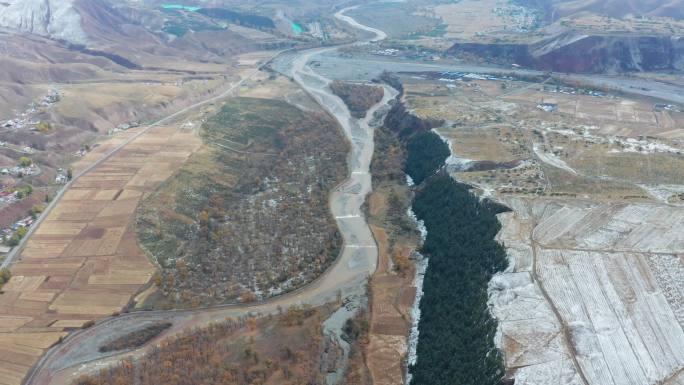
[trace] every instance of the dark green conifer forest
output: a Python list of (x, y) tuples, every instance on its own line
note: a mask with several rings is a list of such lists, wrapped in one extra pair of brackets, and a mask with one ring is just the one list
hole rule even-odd
[[(488, 200), (481, 200), (470, 192), (470, 186), (457, 182), (443, 168), (446, 160), (451, 154), (449, 147), (431, 128), (443, 123), (422, 120), (408, 112), (398, 98), (384, 122), (389, 132), (393, 132), (405, 147), (404, 171), (416, 183), (413, 210), (418, 218), (424, 221), (428, 234), (421, 251), (429, 261), (424, 279), (423, 290), (424, 294), (420, 302), (421, 316), (418, 327), (417, 363), (408, 369), (412, 376), (410, 385), (500, 385), (505, 374), (502, 355), (493, 342), (498, 325), (488, 310), (488, 284), (494, 274), (507, 268), (506, 250), (494, 239), (501, 227), (496, 215), (509, 209), (505, 206)], [(391, 85), (401, 87), (401, 82), (390, 77)], [(387, 151), (387, 155), (398, 155), (397, 151)]]
[(505, 249), (494, 239), (501, 226), (495, 215), (505, 209), (501, 206), (483, 201), (471, 194), (468, 186), (458, 183), (442, 171), (426, 180), (416, 193), (413, 209), (419, 219), (423, 220), (428, 231), (422, 252), (429, 262), (424, 281), (424, 295), (420, 303), (421, 313), (417, 351), (418, 359), (416, 365), (410, 368), (413, 385), (499, 385), (504, 374), (503, 360), (493, 341), (498, 323), (490, 315), (487, 305), (487, 284), (494, 274), (505, 269), (507, 265)]
[(443, 166), (445, 161), (450, 156), (450, 151), (446, 143), (436, 134), (430, 131), (425, 131), (412, 136), (408, 141), (406, 147), (408, 152), (405, 171), (413, 180), (417, 184), (419, 184), (432, 175)]

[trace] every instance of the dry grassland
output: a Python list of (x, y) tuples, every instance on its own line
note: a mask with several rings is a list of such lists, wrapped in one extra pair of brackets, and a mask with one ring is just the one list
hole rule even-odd
[[(639, 146), (654, 142), (659, 146), (681, 147), (684, 114), (670, 111), (656, 112), (649, 101), (620, 97), (596, 97), (588, 95), (550, 92), (551, 86), (544, 90), (540, 86), (516, 81), (457, 81), (450, 83), (434, 80), (424, 80), (405, 77), (407, 106), (417, 115), (426, 118), (445, 119), (448, 123), (437, 131), (448, 140), (455, 155), (469, 160), (502, 162), (527, 159), (527, 165), (513, 170), (472, 171), (457, 174), (458, 179), (501, 193), (525, 194), (536, 193), (574, 197), (593, 197), (603, 199), (650, 199), (651, 191), (645, 191), (643, 186), (671, 185), (676, 186), (682, 183), (684, 163), (680, 155), (669, 153), (637, 153)], [(541, 111), (536, 105), (542, 101), (558, 104), (558, 111), (551, 113)], [(534, 146), (540, 147), (549, 159), (539, 158)], [(629, 145), (629, 140), (640, 139), (639, 145)]]
[[(597, 125), (599, 129), (598, 133), (602, 135), (629, 136), (647, 135), (662, 136), (668, 138), (676, 138), (684, 135), (684, 129), (681, 128), (684, 123), (684, 114), (666, 111), (660, 112), (654, 112), (652, 104), (644, 101), (616, 98), (607, 98), (546, 92), (535, 89), (526, 89), (504, 97), (503, 99), (517, 104), (521, 107), (534, 112), (534, 108), (539, 102), (554, 103), (558, 105), (558, 112), (580, 124)], [(541, 110), (534, 114), (541, 117), (545, 115)]]
[(256, 40), (262, 40), (267, 41), (271, 40), (273, 41), (277, 39), (275, 35), (256, 29), (237, 25), (233, 24), (228, 25), (228, 29), (237, 33), (249, 39)]
[(646, 35), (682, 35), (684, 32), (684, 21), (668, 18), (664, 18), (650, 17), (646, 19), (628, 18), (620, 19), (601, 16), (594, 14), (586, 14), (579, 17), (575, 17), (564, 19), (563, 24), (571, 28), (603, 34), (619, 34), (630, 33)]
[[(427, 119), (442, 119), (461, 124), (475, 124), (496, 123), (500, 121), (499, 116), (508, 116), (516, 113), (516, 104), (499, 99), (504, 93), (499, 82), (489, 81), (458, 81), (451, 83), (445, 83), (432, 80), (420, 80), (403, 78), (406, 95), (407, 106), (418, 116)], [(515, 87), (523, 87), (520, 83)]]
[(537, 23), (535, 14), (531, 12), (522, 13), (523, 8), (515, 5), (511, 2), (506, 0), (464, 0), (445, 4), (421, 7), (416, 14), (439, 19), (446, 27), (445, 32), (440, 38), (422, 39), (421, 44), (432, 45), (436, 42), (443, 45), (445, 50), (449, 48), (449, 41), (453, 45), (454, 39), (461, 41), (491, 41), (495, 40), (518, 41), (529, 40), (529, 36), (520, 32), (524, 29), (530, 30), (534, 28)]
[(645, 191), (629, 181), (612, 180), (604, 178), (591, 178), (573, 174), (558, 168), (546, 165), (541, 165), (546, 183), (546, 192), (550, 195), (585, 198), (592, 197), (598, 199), (648, 199)]
[(480, 128), (476, 128), (464, 127), (457, 130), (451, 129), (438, 129), (450, 142), (452, 150), (460, 156), (468, 159), (479, 160), (488, 160), (498, 162), (508, 162), (524, 158), (529, 156), (528, 150), (525, 146), (521, 146), (516, 143), (516, 139), (520, 144), (524, 139), (524, 134), (518, 130), (503, 125)]
[[(494, 8), (499, 7), (506, 4), (506, 1), (498, 0), (464, 0), (459, 2), (451, 4), (443, 4), (428, 8), (423, 11), (426, 15), (435, 16), (441, 19), (447, 26), (447, 32), (444, 37), (455, 39), (472, 39), (480, 36), (483, 34), (489, 34), (504, 31), (510, 24), (507, 20), (493, 12)], [(477, 19), (477, 24), (472, 21)]]
[[(133, 228), (134, 212), (140, 199), (168, 177), (199, 147), (200, 140), (194, 132), (178, 130), (174, 127), (157, 127), (140, 137), (92, 171), (77, 180), (29, 240), (19, 262), (12, 267), (13, 276), (0, 296), (0, 374), (0, 385), (18, 385), (28, 369), (35, 362), (45, 349), (53, 344), (70, 329), (79, 327), (89, 320), (94, 320), (121, 310), (150, 278), (155, 269), (138, 247)], [(101, 145), (74, 166), (76, 172), (100, 157), (134, 132), (126, 132)]]
[(609, 153), (599, 150), (577, 151), (568, 157), (568, 163), (575, 169), (585, 175), (598, 177), (608, 175), (617, 179), (634, 183), (651, 185), (666, 184), (674, 185), (681, 184), (684, 179), (684, 157), (668, 154), (645, 154), (623, 153)]
[(163, 74), (149, 74), (148, 78), (139, 79), (96, 81), (80, 84), (65, 85), (61, 87), (62, 99), (54, 108), (54, 114), (58, 115), (62, 121), (71, 122), (76, 122), (80, 125), (91, 125), (102, 132), (121, 123), (157, 115), (167, 110), (184, 105), (190, 101), (213, 93), (222, 88), (227, 82), (221, 76), (214, 74), (208, 75), (212, 79), (204, 80), (187, 80), (176, 75), (172, 76)]
[[(366, 361), (373, 383), (377, 385), (391, 385), (402, 384), (405, 371), (404, 364), (408, 350), (407, 341), (412, 320), (411, 310), (416, 292), (413, 281), (415, 272), (413, 263), (409, 259), (413, 250), (418, 247), (419, 237), (406, 213), (411, 200), (411, 194), (402, 178), (382, 177), (389, 175), (401, 175), (401, 158), (379, 159), (385, 155), (376, 151), (371, 168), (373, 172), (374, 191), (368, 198), (369, 223), (378, 247), (378, 267), (370, 282), (371, 298), (371, 314), (369, 340), (365, 353)], [(396, 137), (391, 136), (383, 129), (376, 135), (376, 145), (391, 148), (398, 145)]]

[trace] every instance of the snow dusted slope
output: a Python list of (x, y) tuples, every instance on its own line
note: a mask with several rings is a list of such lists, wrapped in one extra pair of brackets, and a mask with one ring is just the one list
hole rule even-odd
[(80, 15), (74, 4), (76, 0), (8, 0), (8, 6), (0, 5), (0, 26), (22, 32), (31, 33), (52, 38), (65, 40), (73, 43), (86, 44), (87, 36), (82, 27)]
[(490, 301), (493, 313), (499, 321), (499, 343), (505, 353), (507, 369), (513, 370), (517, 385), (575, 384), (610, 385), (684, 384), (684, 235), (684, 208), (650, 203), (607, 204), (582, 201), (538, 200), (513, 199), (506, 202), (514, 211), (500, 215), (503, 226), (498, 238), (507, 245), (511, 268), (490, 282)]

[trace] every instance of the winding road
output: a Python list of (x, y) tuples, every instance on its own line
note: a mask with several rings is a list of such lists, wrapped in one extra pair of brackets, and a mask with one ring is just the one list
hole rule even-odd
[[(337, 119), (351, 145), (351, 150), (348, 158), (349, 178), (331, 193), (329, 204), (344, 240), (344, 246), (338, 259), (321, 277), (301, 289), (251, 305), (227, 305), (207, 309), (137, 312), (104, 319), (91, 328), (73, 333), (60, 344), (49, 350), (24, 380), (24, 385), (68, 384), (80, 375), (94, 371), (128, 357), (137, 357), (146, 353), (154, 343), (148, 344), (139, 349), (122, 353), (103, 354), (96, 351), (103, 342), (160, 321), (171, 321), (174, 325), (164, 334), (164, 338), (181, 332), (186, 329), (245, 315), (274, 313), (292, 305), (304, 303), (319, 305), (336, 299), (341, 293), (342, 297), (362, 293), (367, 279), (375, 271), (377, 264), (377, 247), (361, 208), (372, 188), (369, 168), (373, 150), (373, 116), (385, 108), (396, 95), (396, 91), (386, 86), (383, 100), (371, 109), (364, 120), (353, 119), (345, 104), (326, 87), (331, 80), (313, 70), (309, 64), (315, 57), (339, 48), (327, 47), (298, 52), (292, 61), (288, 75), (327, 111)], [(684, 101), (684, 96), (668, 89), (655, 90), (633, 80), (624, 83), (608, 78), (590, 78), (596, 83), (611, 86), (619, 86), (643, 95)], [(228, 96), (248, 78), (244, 78), (223, 94), (189, 107), (165, 118), (146, 128), (116, 148), (102, 159), (78, 174), (77, 179), (96, 167), (133, 140), (153, 127), (164, 123), (194, 108)], [(387, 37), (384, 32), (361, 24), (345, 14), (352, 6), (336, 13), (335, 18), (374, 36), (357, 44), (364, 44), (382, 40)], [(475, 72), (501, 72), (501, 69), (471, 66), (463, 69)], [(444, 67), (433, 65), (414, 64), (416, 70), (436, 70)], [(354, 64), (359, 60), (345, 60), (337, 65)], [(21, 247), (4, 263), (9, 265)], [(393, 69), (380, 62), (382, 68)], [(395, 63), (391, 66), (399, 66), (406, 63)], [(60, 198), (52, 202), (50, 210)]]
[[(314, 56), (337, 48), (328, 47), (313, 49), (301, 52), (296, 56), (289, 74), (301, 87), (325, 109), (337, 119), (351, 145), (351, 150), (348, 158), (349, 178), (331, 193), (329, 204), (344, 240), (344, 246), (338, 259), (321, 277), (301, 289), (251, 305), (227, 305), (207, 309), (134, 312), (101, 320), (93, 327), (75, 332), (67, 337), (62, 343), (50, 349), (32, 369), (23, 384), (27, 385), (68, 384), (80, 376), (119, 361), (125, 357), (134, 357), (144, 354), (154, 344), (148, 344), (136, 350), (122, 353), (104, 354), (98, 352), (98, 347), (104, 342), (158, 321), (171, 321), (174, 325), (164, 334), (164, 338), (181, 332), (190, 327), (196, 327), (223, 320), (228, 317), (237, 317), (253, 314), (277, 313), (280, 309), (303, 303), (319, 305), (336, 300), (339, 295), (346, 296), (362, 294), (368, 277), (375, 272), (377, 264), (377, 247), (361, 208), (372, 188), (369, 169), (373, 151), (373, 125), (375, 113), (386, 107), (398, 92), (386, 86), (383, 99), (369, 111), (364, 119), (353, 119), (344, 102), (330, 92), (327, 86), (330, 80), (316, 73), (308, 64)], [(193, 108), (227, 96), (247, 79), (243, 79), (224, 94), (185, 109), (163, 119), (146, 128), (76, 176), (75, 180), (93, 169), (129, 143), (153, 127), (168, 121)], [(350, 7), (338, 12), (335, 16), (355, 27), (373, 34), (373, 38), (354, 44), (362, 44), (385, 39), (386, 35), (381, 31), (360, 24), (344, 14)], [(59, 199), (54, 199), (53, 207)]]

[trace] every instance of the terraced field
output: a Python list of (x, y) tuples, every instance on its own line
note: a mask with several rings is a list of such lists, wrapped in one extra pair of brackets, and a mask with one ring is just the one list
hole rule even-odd
[[(124, 149), (76, 182), (28, 241), (19, 262), (12, 266), (13, 277), (3, 288), (0, 301), (0, 385), (16, 385), (47, 348), (54, 344), (70, 330), (123, 309), (139, 289), (148, 282), (155, 269), (146, 256), (138, 247), (132, 225), (136, 207), (144, 195), (150, 192), (184, 162), (200, 143), (195, 132), (180, 130), (174, 126), (156, 127), (135, 140)], [(80, 164), (85, 165), (97, 158), (103, 147)]]

